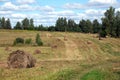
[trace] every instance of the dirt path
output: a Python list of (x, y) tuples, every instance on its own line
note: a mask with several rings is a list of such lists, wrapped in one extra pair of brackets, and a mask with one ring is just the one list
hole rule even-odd
[(70, 39), (66, 38), (66, 41), (63, 36), (63, 38), (61, 37), (58, 38), (63, 41), (65, 45), (66, 51), (65, 56), (66, 54), (66, 58), (63, 60), (79, 60), (83, 59), (81, 55), (80, 56), (80, 52), (78, 48), (77, 44)]
[(65, 42), (66, 50), (66, 55), (68, 59), (82, 59), (82, 58), (79, 51), (78, 46), (74, 43), (76, 42), (71, 41), (73, 40), (67, 39), (68, 40), (63, 42)]

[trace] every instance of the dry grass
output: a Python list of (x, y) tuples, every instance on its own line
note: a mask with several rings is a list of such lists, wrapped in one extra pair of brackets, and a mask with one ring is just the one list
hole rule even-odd
[[(97, 68), (108, 70), (110, 69), (111, 70), (114, 68), (116, 68), (115, 66), (110, 66), (114, 64), (114, 63), (118, 64), (120, 61), (120, 39), (111, 38), (101, 39), (103, 40), (98, 40), (98, 38), (95, 38), (96, 35), (90, 34), (75, 33), (71, 33), (67, 32), (68, 33), (60, 32), (47, 32), (31, 31), (27, 31), (15, 30), (17, 31), (11, 30), (0, 30), (0, 78), (1, 76), (0, 80), (2, 79), (7, 80), (43, 80), (48, 79), (52, 76), (51, 75), (55, 74), (56, 75), (51, 77), (59, 76), (56, 74), (61, 74), (62, 72), (59, 73), (60, 70), (68, 69), (72, 70), (73, 71), (77, 71), (77, 74), (79, 75), (72, 75), (76, 78), (74, 79), (71, 78), (70, 80), (78, 80), (77, 77), (83, 77), (81, 76), (88, 72), (92, 69), (93, 70)], [(27, 69), (7, 69), (7, 65), (6, 64), (7, 58), (11, 52), (16, 50), (18, 49), (23, 50), (27, 52), (32, 54), (37, 60), (37, 65), (35, 68)], [(21, 37), (25, 39), (27, 38), (31, 38), (34, 45), (35, 39), (35, 37), (37, 33), (39, 33), (44, 44), (41, 47), (29, 45), (17, 46), (12, 46), (13, 42), (16, 37)], [(42, 52), (39, 54), (34, 54), (35, 52), (35, 50), (39, 50)], [(66, 77), (70, 75), (71, 73), (71, 71), (69, 75), (69, 70), (68, 70), (67, 75)], [(55, 46), (56, 44), (57, 48), (52, 48), (52, 46)], [(8, 46), (10, 50), (6, 50), (6, 49)], [(64, 37), (66, 37), (67, 41), (64, 40)], [(117, 66), (118, 69), (120, 66)], [(112, 72), (111, 76), (113, 74)], [(65, 80), (65, 78), (62, 79)]]

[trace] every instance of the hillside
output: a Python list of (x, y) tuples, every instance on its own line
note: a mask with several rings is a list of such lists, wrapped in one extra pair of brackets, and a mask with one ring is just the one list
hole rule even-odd
[[(0, 30), (0, 79), (7, 80), (120, 80), (120, 39), (118, 38), (104, 38), (101, 40), (97, 40), (99, 39), (95, 37), (98, 35), (94, 34), (72, 33), (66, 32), (68, 33), (62, 32), (49, 32), (31, 31), (11, 30)], [(37, 64), (36, 67), (28, 69), (7, 69), (7, 58), (9, 54), (13, 51), (18, 49), (23, 50), (27, 52), (32, 54), (37, 60)], [(21, 37), (25, 39), (29, 38), (33, 39), (32, 40), (33, 45), (29, 45), (13, 46), (13, 42), (17, 37)], [(39, 33), (44, 44), (40, 47), (34, 45), (35, 41), (35, 37), (37, 33)], [(39, 54), (34, 54), (35, 50), (39, 50), (42, 52)], [(7, 47), (9, 47), (9, 50), (6, 50)]]

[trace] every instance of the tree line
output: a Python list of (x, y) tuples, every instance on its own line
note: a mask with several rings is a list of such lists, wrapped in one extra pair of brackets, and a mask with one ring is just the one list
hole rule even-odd
[[(88, 20), (90, 19), (85, 20), (85, 19), (80, 20), (78, 24), (72, 19), (68, 19), (67, 21), (67, 18), (63, 17), (59, 17), (56, 21), (55, 26), (52, 26), (46, 27), (42, 25), (36, 26), (34, 26), (34, 21), (35, 20), (26, 18), (24, 19), (20, 22), (18, 21), (14, 27), (13, 29), (29, 30), (33, 30), (46, 31), (59, 31), (63, 32), (67, 31), (71, 32), (75, 32), (90, 33), (97, 33), (102, 37), (106, 37), (107, 35), (113, 37), (120, 37), (120, 11), (115, 12), (115, 8), (111, 7), (104, 13), (104, 17), (101, 18), (101, 23), (98, 23), (100, 22), (96, 19), (92, 21)], [(1, 18), (0, 19), (0, 29), (12, 29), (11, 26), (10, 20), (9, 17), (6, 21), (4, 17), (3, 17)]]
[(3, 17), (1, 18), (0, 19), (0, 29), (11, 29), (11, 25), (9, 17), (6, 21), (4, 17)]

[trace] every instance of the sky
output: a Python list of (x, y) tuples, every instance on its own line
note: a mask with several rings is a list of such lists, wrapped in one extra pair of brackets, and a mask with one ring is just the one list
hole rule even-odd
[(37, 26), (43, 24), (45, 26), (55, 25), (56, 20), (60, 17), (66, 17), (67, 19), (71, 19), (75, 20), (76, 23), (80, 23), (78, 22), (82, 19), (90, 19), (92, 22), (94, 19), (98, 19), (100, 21), (103, 16), (104, 16), (104, 12), (111, 6), (112, 6), (117, 10), (115, 11), (120, 11), (120, 0), (0, 0), (0, 17), (5, 17), (7, 19), (8, 17), (11, 21), (12, 26), (16, 26), (15, 25), (17, 21), (21, 21), (25, 18), (33, 18), (34, 20), (34, 25)]

